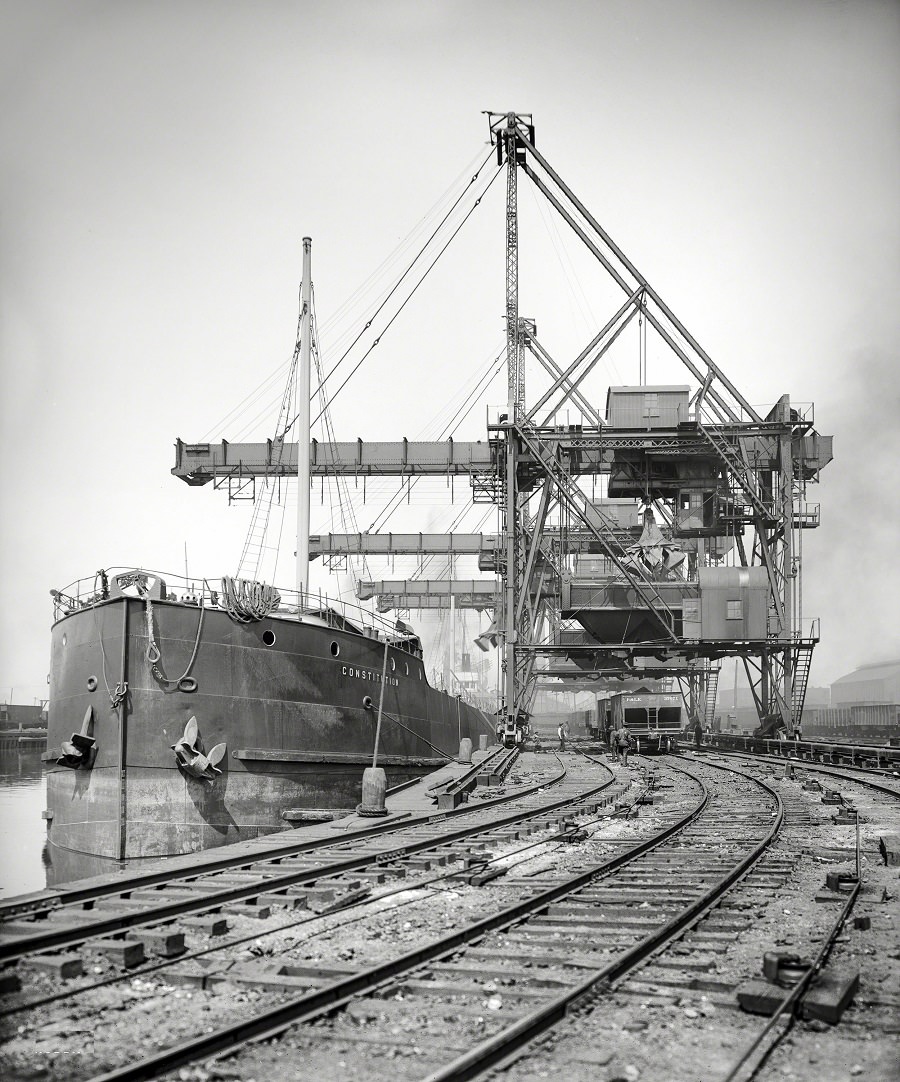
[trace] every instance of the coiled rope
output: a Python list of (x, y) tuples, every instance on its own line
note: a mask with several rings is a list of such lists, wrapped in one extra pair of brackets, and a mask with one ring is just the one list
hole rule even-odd
[(281, 602), (281, 596), (275, 587), (260, 582), (223, 576), (221, 580), (221, 603), (230, 618), (241, 623), (247, 623), (264, 619), (277, 609)]

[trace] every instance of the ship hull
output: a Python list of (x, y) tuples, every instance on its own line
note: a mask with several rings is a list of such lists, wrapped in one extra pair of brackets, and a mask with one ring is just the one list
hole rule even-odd
[[(121, 597), (72, 612), (54, 624), (52, 633), (47, 763), (49, 841), (56, 847), (116, 860), (185, 854), (286, 828), (285, 813), (293, 810), (350, 811), (360, 802), (363, 769), (372, 764), (379, 700), (383, 689), (383, 711), (377, 758), (391, 786), (426, 773), (458, 753), (460, 738), (494, 737), (491, 720), (481, 711), (428, 685), (422, 658), (407, 640), (388, 644), (386, 678), (382, 686), (385, 641), (338, 620), (330, 627), (322, 619), (275, 615), (243, 625), (221, 609), (157, 600), (149, 610), (145, 599)], [(194, 746), (205, 753), (224, 743), (224, 755), (207, 777), (193, 777), (173, 752), (193, 717), (199, 734)], [(96, 747), (77, 768), (57, 765), (63, 743), (79, 732), (89, 712), (87, 735)], [(189, 680), (176, 683), (189, 666)]]

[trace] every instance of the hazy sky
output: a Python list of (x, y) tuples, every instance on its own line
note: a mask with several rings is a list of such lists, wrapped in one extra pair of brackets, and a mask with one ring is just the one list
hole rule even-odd
[[(835, 460), (809, 497), (822, 503), (822, 527), (804, 538), (804, 615), (822, 617), (823, 637), (811, 680), (823, 684), (869, 660), (900, 656), (897, 487), (900, 246), (900, 5), (893, 2), (676, 2), (501, 2), (88, 2), (61, 4), (0, 2), (0, 331), (3, 512), (0, 696), (26, 702), (45, 693), (51, 607), (48, 591), (108, 565), (140, 565), (181, 572), (187, 545), (192, 573), (214, 577), (234, 571), (247, 523), (247, 505), (229, 508), (223, 493), (189, 488), (171, 476), (174, 439), (265, 438), (272, 430), (254, 407), (228, 417), (293, 351), (303, 235), (314, 238), (314, 280), (326, 362), (350, 325), (344, 302), (487, 154), (485, 109), (533, 112), (539, 146), (751, 402), (815, 401), (818, 428), (835, 436)], [(441, 430), (436, 415), (494, 356), (503, 339), (503, 182), (495, 184), (439, 270), (334, 406), (338, 438), (425, 438)], [(572, 356), (610, 313), (602, 288), (522, 180), (522, 313), (535, 316), (543, 342), (560, 360)], [(636, 383), (636, 361), (623, 352), (606, 376)], [(439, 526), (438, 489), (423, 487), (422, 520)], [(483, 409), (460, 432), (460, 439), (483, 435)], [(314, 529), (329, 529), (328, 511), (313, 501)], [(651, 383), (673, 376), (650, 358)]]

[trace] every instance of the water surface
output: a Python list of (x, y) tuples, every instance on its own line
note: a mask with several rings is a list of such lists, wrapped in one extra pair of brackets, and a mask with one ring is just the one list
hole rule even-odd
[(40, 756), (44, 747), (23, 751), (0, 751), (0, 899), (43, 889), (47, 885), (44, 853), (47, 832), (42, 813), (46, 807), (46, 784)]

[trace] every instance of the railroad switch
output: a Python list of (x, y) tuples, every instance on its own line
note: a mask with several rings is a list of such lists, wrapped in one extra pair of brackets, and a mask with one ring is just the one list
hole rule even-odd
[(463, 868), (467, 870), (476, 867), (482, 867), (494, 858), (492, 853), (485, 852), (476, 854), (468, 855), (462, 858)]
[(782, 987), (791, 987), (799, 982), (811, 967), (811, 963), (801, 959), (797, 954), (781, 951), (773, 951), (764, 953), (763, 962), (763, 974), (766, 980)]
[(825, 890), (815, 894), (816, 903), (843, 903), (859, 880), (854, 873), (846, 872), (826, 872)]
[(506, 868), (495, 866), (483, 865), (483, 866), (459, 873), (450, 877), (455, 881), (463, 882), (471, 886), (479, 887), (484, 885), (489, 882), (506, 874)]
[(843, 798), (839, 791), (826, 789), (823, 793), (821, 800), (822, 803), (828, 805), (840, 805), (844, 803)]
[(858, 881), (858, 877), (854, 873), (835, 871), (826, 873), (826, 889), (842, 893), (849, 894)]

